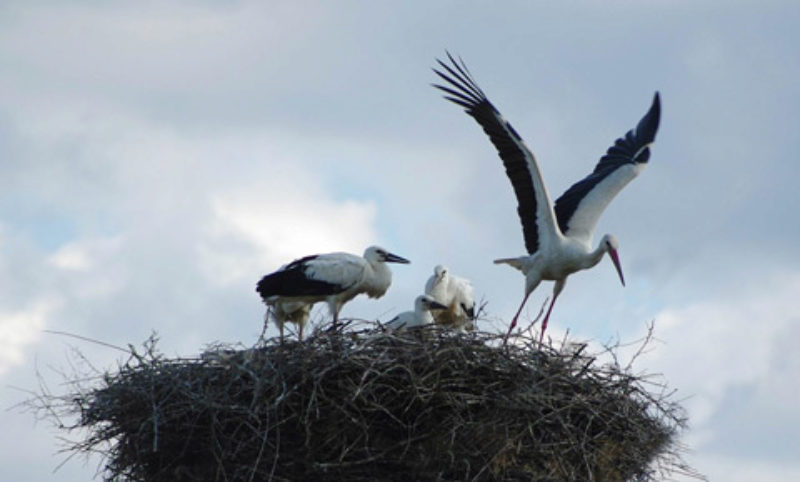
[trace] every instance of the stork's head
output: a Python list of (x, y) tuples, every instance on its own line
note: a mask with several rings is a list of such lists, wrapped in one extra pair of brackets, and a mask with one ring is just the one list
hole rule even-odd
[(447, 274), (447, 269), (445, 266), (441, 265), (437, 265), (434, 269), (434, 274), (435, 280), (434, 284), (437, 284), (442, 281)]
[(375, 246), (371, 246), (365, 250), (363, 257), (371, 263), (398, 263), (407, 264), (411, 262), (404, 258), (389, 252), (381, 247)]
[(415, 300), (415, 310), (419, 311), (446, 310), (448, 307), (438, 302), (432, 297), (428, 295), (419, 295)]
[(616, 238), (613, 235), (607, 234), (602, 237), (601, 244), (603, 248), (609, 255), (617, 271), (623, 286), (625, 286), (624, 276), (622, 270), (618, 254), (619, 244)]

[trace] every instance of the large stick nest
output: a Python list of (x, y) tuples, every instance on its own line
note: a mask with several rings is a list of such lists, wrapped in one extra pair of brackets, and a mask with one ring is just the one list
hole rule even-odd
[(100, 451), (105, 456), (104, 475), (108, 480), (189, 481), (291, 480), (300, 481), (596, 480), (600, 481), (655, 480), (671, 470), (684, 469), (675, 439), (684, 422), (682, 411), (662, 389), (615, 362), (602, 364), (576, 347), (557, 349), (519, 335), (505, 348), (494, 333), (457, 334), (433, 327), (409, 334), (390, 334), (379, 329), (318, 331), (303, 342), (270, 340), (246, 350), (215, 345), (196, 359), (167, 359), (156, 351), (154, 338), (98, 385), (63, 398), (79, 416), (73, 428), (82, 428), (89, 435), (69, 448), (77, 452)]

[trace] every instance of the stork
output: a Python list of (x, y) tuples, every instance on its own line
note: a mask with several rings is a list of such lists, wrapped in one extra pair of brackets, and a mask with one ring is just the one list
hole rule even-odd
[(432, 297), (428, 295), (420, 295), (415, 299), (414, 310), (401, 313), (384, 325), (393, 330), (401, 330), (428, 325), (434, 323), (434, 318), (431, 312), (433, 310), (446, 310), (448, 307), (438, 302)]
[(338, 321), (338, 315), (343, 305), (359, 294), (364, 293), (371, 298), (379, 298), (385, 294), (391, 283), (391, 272), (386, 263), (410, 263), (406, 259), (391, 253), (378, 246), (371, 246), (365, 250), (363, 257), (347, 253), (340, 252), (307, 256), (293, 261), (284, 267), (263, 277), (257, 284), (256, 290), (267, 304), (271, 305), (279, 301), (303, 302), (311, 304), (321, 301), (326, 301), (335, 326)]
[(272, 314), (273, 321), (279, 329), (280, 335), (280, 342), (283, 343), (284, 339), (284, 325), (289, 322), (297, 325), (298, 340), (302, 341), (304, 328), (310, 317), (310, 311), (313, 304), (301, 301), (294, 301), (278, 300), (271, 305), (268, 310), (267, 315)]
[(505, 339), (507, 341), (529, 296), (542, 280), (555, 280), (552, 298), (543, 322), (540, 337), (542, 341), (554, 303), (564, 287), (567, 276), (577, 271), (593, 267), (608, 253), (624, 286), (625, 282), (619, 259), (617, 238), (608, 234), (603, 236), (596, 248), (592, 249), (593, 231), (602, 212), (617, 193), (643, 170), (650, 157), (650, 146), (654, 141), (660, 118), (660, 99), (657, 91), (648, 111), (636, 126), (611, 146), (589, 175), (573, 185), (552, 205), (536, 159), (519, 135), (494, 106), (476, 83), (463, 61), (458, 62), (448, 53), (450, 65), (436, 59), (445, 72), (433, 69), (448, 85), (433, 85), (446, 93), (445, 98), (463, 107), (481, 126), (497, 150), (513, 187), (518, 203), (518, 210), (528, 255), (494, 260), (495, 264), (507, 264), (521, 271), (525, 276), (525, 295), (512, 321)]
[(473, 288), (469, 280), (450, 274), (449, 270), (443, 265), (437, 265), (434, 269), (434, 274), (426, 281), (425, 292), (438, 302), (447, 306), (447, 310), (436, 311), (433, 315), (436, 323), (462, 329), (472, 329), (475, 315), (474, 306)]

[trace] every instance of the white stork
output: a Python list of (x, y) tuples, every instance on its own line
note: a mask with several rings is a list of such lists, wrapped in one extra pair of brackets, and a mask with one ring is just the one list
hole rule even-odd
[(437, 265), (434, 269), (434, 274), (426, 281), (425, 292), (438, 302), (447, 306), (447, 310), (436, 311), (433, 315), (436, 323), (462, 329), (472, 329), (475, 315), (473, 288), (469, 280), (450, 274), (449, 270), (443, 265)]
[(311, 303), (300, 301), (294, 301), (278, 300), (269, 307), (267, 314), (271, 314), (274, 322), (279, 329), (281, 344), (284, 340), (284, 324), (291, 323), (297, 325), (298, 340), (302, 341), (304, 328), (310, 317), (310, 312), (312, 307)]
[(364, 293), (371, 298), (379, 298), (385, 294), (391, 283), (391, 272), (386, 263), (410, 263), (407, 259), (398, 256), (376, 246), (371, 246), (365, 250), (363, 257), (347, 253), (331, 253), (307, 256), (293, 261), (284, 267), (263, 277), (257, 284), (256, 290), (268, 306), (280, 301), (303, 302), (311, 304), (321, 301), (327, 302), (334, 324), (338, 323), (338, 315), (343, 305), (359, 294)]
[(446, 310), (447, 306), (439, 303), (432, 297), (428, 295), (420, 295), (415, 299), (414, 310), (401, 313), (384, 325), (388, 328), (401, 331), (406, 329), (428, 325), (434, 323), (434, 319), (431, 310)]
[(660, 116), (659, 93), (655, 93), (651, 107), (638, 124), (610, 147), (589, 175), (572, 186), (552, 205), (534, 155), (514, 129), (492, 104), (474, 80), (463, 61), (458, 62), (448, 53), (450, 66), (437, 59), (438, 63), (447, 73), (433, 69), (449, 86), (434, 85), (447, 94), (445, 98), (459, 105), (480, 124), (498, 151), (515, 192), (526, 246), (529, 255), (495, 260), (494, 262), (507, 264), (523, 272), (526, 276), (525, 295), (511, 323), (506, 339), (516, 325), (518, 317), (529, 295), (543, 279), (555, 281), (552, 299), (542, 324), (540, 342), (543, 337), (555, 300), (564, 287), (567, 276), (577, 271), (595, 266), (608, 252), (624, 287), (624, 279), (618, 256), (618, 242), (614, 236), (605, 234), (596, 248), (592, 249), (593, 231), (600, 215), (616, 194), (644, 168), (650, 156), (650, 147), (655, 138)]

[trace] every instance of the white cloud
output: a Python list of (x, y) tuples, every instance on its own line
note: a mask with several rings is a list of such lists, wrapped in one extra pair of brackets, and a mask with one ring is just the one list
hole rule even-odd
[(684, 363), (686, 359), (694, 360), (695, 370), (674, 370), (685, 384), (692, 389), (700, 389), (706, 396), (717, 397), (724, 388), (732, 384), (754, 382), (768, 375), (774, 352), (781, 341), (780, 334), (789, 327), (800, 322), (800, 306), (796, 302), (796, 297), (800, 290), (800, 273), (787, 273), (765, 275), (759, 286), (751, 286), (749, 292), (738, 293), (730, 297), (696, 303), (686, 307), (666, 310), (656, 315), (658, 338), (665, 342), (665, 347), (652, 353), (652, 361), (667, 369)]
[[(374, 225), (377, 205), (370, 201), (358, 201), (332, 193), (317, 166), (321, 163), (293, 136), (266, 130), (201, 134), (191, 129), (176, 129), (138, 117), (136, 113), (103, 102), (76, 104), (68, 100), (41, 109), (21, 110), (16, 117), (16, 139), (29, 148), (16, 152), (1, 183), (6, 197), (0, 207), (14, 213), (13, 195), (32, 200), (39, 211), (66, 222), (64, 239), (52, 239), (49, 232), (28, 232), (29, 225), (10, 218), (6, 230), (20, 238), (0, 253), (7, 309), (20, 310), (43, 294), (65, 301), (58, 311), (57, 329), (120, 344), (143, 339), (153, 329), (174, 340), (178, 350), (194, 350), (213, 339), (249, 339), (259, 331), (261, 304), (252, 288), (259, 276), (298, 256), (329, 250), (360, 252), (369, 244), (380, 242)], [(221, 330), (219, 318), (233, 319), (234, 329)], [(21, 349), (29, 339), (9, 340)], [(194, 328), (186, 334), (187, 322)], [(16, 354), (13, 363), (22, 362)]]
[[(728, 457), (739, 452), (741, 459), (757, 464), (762, 457), (789, 463), (794, 427), (800, 422), (794, 401), (800, 398), (800, 388), (793, 380), (800, 365), (800, 354), (790, 347), (800, 332), (800, 306), (797, 302), (797, 295), (800, 291), (800, 272), (785, 272), (762, 274), (760, 283), (681, 308), (667, 309), (656, 316), (656, 338), (664, 342), (642, 358), (639, 368), (646, 367), (652, 371), (663, 373), (670, 387), (678, 389), (677, 398), (689, 397), (682, 404), (688, 409), (690, 429), (684, 440), (704, 457)], [(732, 480), (717, 471), (722, 465), (715, 465), (713, 479)], [(752, 480), (745, 477), (735, 480)]]
[(23, 350), (30, 344), (36, 341), (41, 336), (41, 331), (45, 326), (47, 318), (57, 308), (57, 303), (52, 300), (39, 300), (22, 310), (13, 312), (0, 312), (0, 376), (6, 373), (9, 369), (23, 360)]
[[(376, 237), (373, 225), (376, 208), (375, 204), (350, 201), (334, 202), (312, 188), (315, 181), (313, 174), (305, 173), (296, 177), (274, 176), (262, 182), (260, 191), (219, 194), (211, 201), (213, 214), (209, 239), (201, 243), (200, 254), (209, 277), (217, 281), (236, 280), (247, 274), (252, 275), (254, 263), (259, 264), (262, 270), (272, 270), (292, 260), (305, 255), (331, 251), (346, 251), (360, 254)], [(242, 242), (250, 246), (250, 250), (224, 249), (222, 243), (237, 245)]]
[[(753, 458), (740, 456), (720, 456), (692, 454), (688, 457), (692, 464), (712, 481), (739, 482), (783, 482), (800, 480), (800, 464), (795, 462), (777, 463), (770, 461), (764, 461)], [(685, 478), (677, 478), (676, 480), (692, 481), (697, 479)]]
[(123, 241), (120, 236), (108, 238), (99, 238), (83, 239), (79, 241), (70, 242), (61, 246), (53, 253), (49, 257), (49, 261), (55, 268), (67, 271), (84, 272), (98, 268), (98, 261), (104, 261), (115, 254), (119, 249)]

